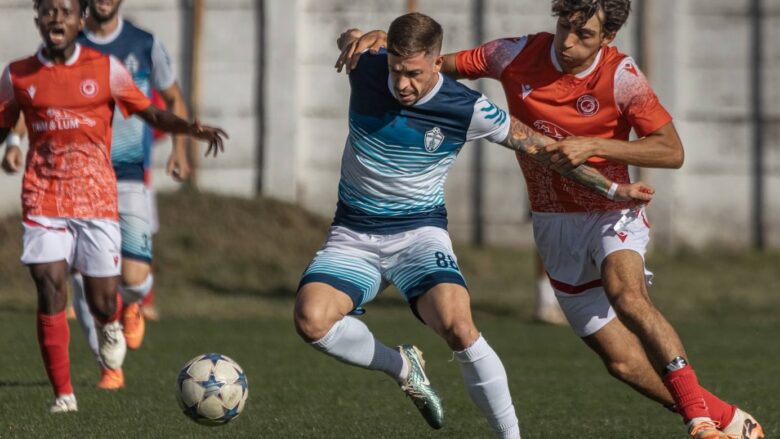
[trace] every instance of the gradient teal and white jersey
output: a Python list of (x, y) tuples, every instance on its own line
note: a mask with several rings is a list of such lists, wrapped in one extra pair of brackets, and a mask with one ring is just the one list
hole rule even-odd
[[(174, 84), (176, 77), (171, 67), (169, 58), (160, 42), (151, 34), (137, 27), (130, 22), (120, 18), (118, 27), (112, 34), (105, 37), (96, 36), (85, 29), (77, 40), (82, 44), (113, 56), (122, 61), (132, 76), (135, 83), (148, 97), (152, 96), (153, 89), (166, 90)], [(111, 153), (112, 161), (118, 180), (144, 181), (145, 172), (151, 165), (152, 132), (150, 127), (137, 117), (124, 118), (120, 112), (116, 112), (112, 125), (113, 132)]]
[(444, 188), (447, 175), (464, 143), (482, 137), (494, 142), (502, 142), (509, 134), (510, 120), (506, 112), (495, 105), (483, 95), (440, 73), (435, 88), (413, 106), (407, 107), (400, 104), (393, 95), (385, 50), (377, 54), (364, 53), (356, 69), (350, 73), (351, 94), (349, 114), (349, 133), (342, 159), (338, 206), (333, 225), (348, 227), (357, 231), (382, 234), (397, 233), (425, 226), (447, 227)]

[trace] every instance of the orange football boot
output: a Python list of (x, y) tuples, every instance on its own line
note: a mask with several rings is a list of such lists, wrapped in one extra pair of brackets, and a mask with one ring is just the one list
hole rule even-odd
[(144, 318), (140, 310), (140, 304), (134, 303), (125, 306), (122, 313), (122, 317), (123, 333), (125, 337), (128, 349), (137, 350), (141, 345), (143, 340), (145, 329), (145, 323)]

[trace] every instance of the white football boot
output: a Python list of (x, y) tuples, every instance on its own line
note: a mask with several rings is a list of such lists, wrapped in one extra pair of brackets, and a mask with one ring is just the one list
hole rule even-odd
[(54, 414), (57, 413), (75, 412), (78, 411), (77, 402), (74, 394), (68, 394), (66, 395), (61, 395), (56, 398), (50, 408), (50, 413)]
[(104, 365), (108, 368), (113, 369), (121, 369), (126, 353), (127, 348), (122, 326), (118, 320), (105, 325), (98, 330), (99, 353)]

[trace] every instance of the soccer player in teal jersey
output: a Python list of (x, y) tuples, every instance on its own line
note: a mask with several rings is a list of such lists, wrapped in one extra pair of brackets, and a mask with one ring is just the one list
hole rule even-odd
[[(447, 231), (447, 216), (444, 201), (444, 181), (462, 146), (469, 140), (484, 138), (549, 163), (550, 156), (543, 153), (543, 145), (554, 142), (507, 115), (484, 96), (440, 73), (442, 27), (428, 16), (415, 13), (396, 18), (388, 32), (388, 49), (377, 54), (363, 54), (357, 67), (350, 74), (349, 134), (343, 153), (336, 214), (326, 242), (307, 267), (300, 282), (294, 314), (295, 325), (302, 338), (316, 348), (348, 364), (385, 372), (396, 380), (433, 428), (442, 428), (444, 415), (441, 400), (425, 374), (421, 352), (411, 344), (392, 349), (376, 340), (366, 325), (351, 315), (363, 313), (362, 307), (390, 284), (396, 285), (416, 315), (447, 342), (460, 366), (469, 395), (483, 413), (497, 438), (520, 438), (520, 431), (502, 362), (472, 321), (467, 288)], [(619, 186), (586, 165), (574, 169), (567, 175), (602, 194), (648, 201), (653, 190), (640, 183)], [(339, 40), (340, 50), (360, 36), (360, 31), (346, 32)]]
[[(117, 176), (122, 247), (122, 278), (121, 289), (125, 305), (122, 315), (123, 330), (129, 349), (138, 349), (142, 342), (145, 326), (141, 303), (153, 290), (153, 279), (151, 265), (153, 254), (152, 236), (156, 232), (157, 224), (154, 196), (150, 186), (150, 172), (153, 138), (151, 128), (138, 118), (125, 118), (116, 113), (113, 123), (112, 163)], [(174, 114), (184, 119), (188, 118), (189, 114), (167, 54), (160, 41), (152, 34), (139, 28), (119, 14), (122, 0), (90, 0), (88, 17), (85, 28), (79, 37), (79, 43), (120, 59), (131, 74), (137, 87), (151, 99), (155, 90), (160, 94)], [(73, 275), (74, 305), (77, 316), (93, 350), (97, 347), (93, 320), (82, 295), (83, 283), (79, 274)], [(173, 149), (167, 164), (167, 173), (179, 181), (189, 176), (189, 167), (184, 136), (174, 136)], [(101, 367), (101, 379), (97, 386), (106, 389), (117, 389), (125, 385), (122, 369), (115, 370)]]

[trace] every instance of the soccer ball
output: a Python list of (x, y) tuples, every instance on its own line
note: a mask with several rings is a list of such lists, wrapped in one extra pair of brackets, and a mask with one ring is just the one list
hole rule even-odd
[(248, 395), (248, 384), (247, 379), (241, 367), (229, 357), (215, 353), (210, 353), (197, 356), (185, 364), (179, 373), (177, 380), (176, 394), (178, 402), (184, 414), (200, 424), (213, 426), (226, 424), (237, 417), (244, 408)]

